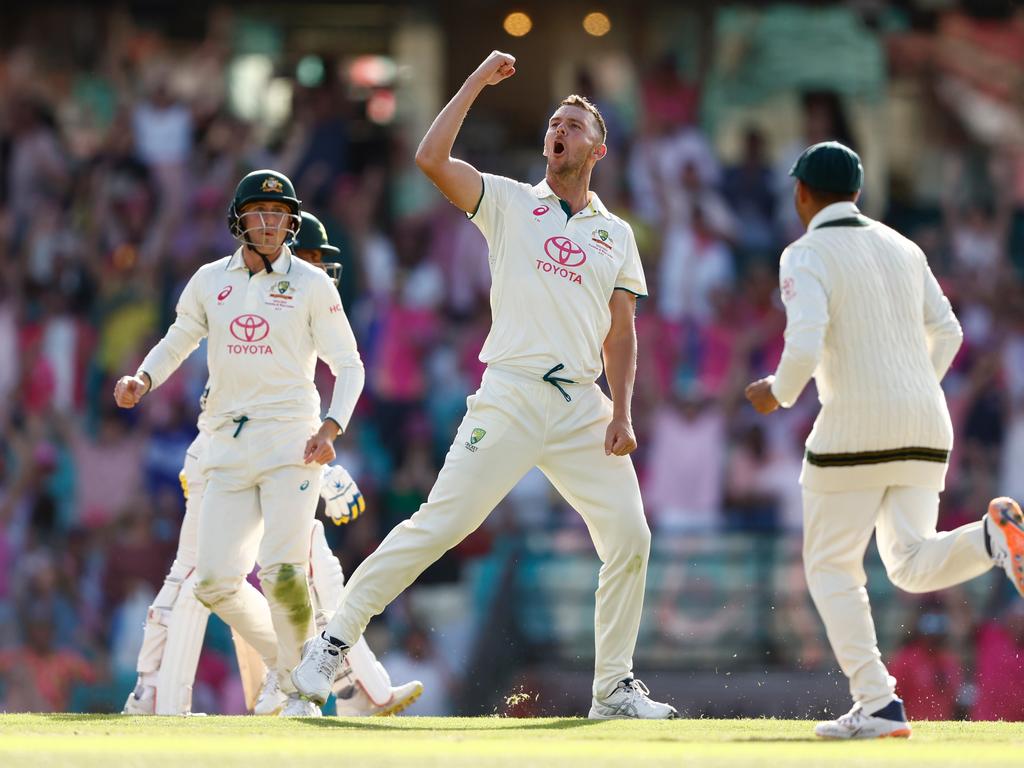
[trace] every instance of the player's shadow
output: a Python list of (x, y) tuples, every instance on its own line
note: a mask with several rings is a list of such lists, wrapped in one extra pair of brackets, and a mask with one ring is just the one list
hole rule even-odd
[[(479, 725), (438, 729), (434, 727), (410, 727), (405, 725), (399, 726), (369, 722), (359, 719), (325, 718), (303, 718), (298, 721), (307, 725), (322, 728), (333, 728), (347, 730), (387, 731), (395, 733), (424, 731), (436, 733), (440, 731), (451, 732), (479, 732), (509, 730), (564, 730), (578, 728), (597, 724), (601, 721), (578, 718), (564, 718), (545, 723), (519, 725), (520, 720), (513, 718), (495, 718), (493, 727), (483, 723)], [(405, 723), (413, 718), (402, 718)], [(497, 723), (508, 724), (500, 728)]]
[(97, 722), (107, 720), (126, 720), (125, 716), (119, 713), (39, 713), (46, 720), (57, 722)]

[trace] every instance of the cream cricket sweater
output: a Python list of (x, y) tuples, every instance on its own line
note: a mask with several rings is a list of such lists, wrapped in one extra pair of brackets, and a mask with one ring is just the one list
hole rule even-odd
[(826, 206), (810, 222), (807, 233), (783, 252), (780, 268), (780, 288), (787, 315), (785, 348), (772, 384), (773, 394), (785, 408), (792, 405), (813, 375), (822, 407), (807, 442), (801, 481), (805, 488), (823, 493), (895, 485), (923, 486), (942, 490), (953, 437), (951, 421), (940, 383), (962, 342), (962, 330), (920, 247), (885, 225), (862, 216), (851, 201)]

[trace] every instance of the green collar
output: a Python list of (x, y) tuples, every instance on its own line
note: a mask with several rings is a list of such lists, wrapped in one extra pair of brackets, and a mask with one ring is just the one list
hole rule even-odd
[(870, 225), (872, 221), (867, 217), (859, 214), (854, 216), (831, 220), (822, 223), (815, 226), (813, 230), (829, 227), (866, 227)]

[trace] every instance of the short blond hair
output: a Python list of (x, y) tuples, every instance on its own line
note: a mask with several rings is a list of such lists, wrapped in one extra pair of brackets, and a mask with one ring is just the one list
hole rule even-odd
[(560, 106), (572, 106), (580, 108), (590, 113), (594, 118), (598, 126), (601, 140), (601, 144), (606, 143), (607, 135), (607, 127), (604, 119), (597, 107), (591, 101), (585, 97), (577, 94), (571, 94), (560, 102)]

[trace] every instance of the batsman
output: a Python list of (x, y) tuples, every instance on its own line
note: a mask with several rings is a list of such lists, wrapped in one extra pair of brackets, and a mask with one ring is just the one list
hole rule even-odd
[[(294, 256), (287, 244), (301, 228), (300, 203), (289, 178), (273, 170), (257, 170), (241, 179), (228, 213), (228, 226), (241, 245), (232, 255), (202, 266), (186, 285), (177, 305), (177, 318), (134, 375), (123, 376), (115, 385), (114, 398), (120, 407), (132, 408), (152, 389), (164, 383), (205, 336), (208, 340), (209, 391), (206, 408), (210, 436), (204, 466), (206, 485), (199, 514), (195, 597), (232, 627), (257, 651), (268, 668), (277, 670), (279, 687), (289, 697), (283, 715), (317, 716), (320, 709), (296, 695), (289, 674), (298, 660), (303, 639), (313, 632), (314, 622), (307, 576), (312, 528), (322, 480), (322, 466), (335, 458), (333, 442), (348, 423), (364, 383), (364, 371), (353, 334), (336, 289), (325, 271)], [(313, 374), (319, 356), (336, 376), (330, 407), (324, 420)], [(246, 578), (258, 560), (262, 595)]]

